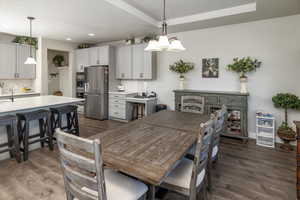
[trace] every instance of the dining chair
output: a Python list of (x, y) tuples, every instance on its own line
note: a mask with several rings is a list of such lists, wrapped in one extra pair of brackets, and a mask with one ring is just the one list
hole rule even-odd
[(104, 163), (103, 165), (100, 139), (92, 140), (81, 138), (77, 136), (66, 133), (59, 129), (56, 129), (56, 136), (60, 154), (60, 158), (64, 179), (65, 189), (68, 200), (143, 200), (146, 198), (146, 194), (148, 190), (147, 186), (141, 182), (127, 176), (114, 171), (110, 169), (104, 169)]
[(227, 108), (224, 104), (221, 109), (212, 114), (214, 119), (214, 124), (213, 128), (214, 128), (213, 138), (212, 147), (212, 151), (211, 156), (209, 160), (208, 171), (207, 175), (208, 177), (208, 189), (210, 192), (212, 185), (212, 176), (211, 178), (212, 169), (213, 165), (217, 164), (217, 163), (219, 156), (219, 151), (220, 137), (222, 133), (225, 129), (226, 124)]
[[(202, 124), (199, 132), (197, 138), (196, 148), (193, 161), (184, 157), (174, 170), (172, 170), (168, 176), (164, 180), (160, 187), (170, 190), (188, 197), (189, 200), (194, 200), (198, 199), (203, 195), (204, 200), (208, 199), (207, 194), (207, 188), (206, 190), (207, 179), (206, 172), (211, 152), (211, 147), (213, 135), (213, 120), (210, 120), (208, 123)], [(199, 194), (202, 189), (202, 195)]]

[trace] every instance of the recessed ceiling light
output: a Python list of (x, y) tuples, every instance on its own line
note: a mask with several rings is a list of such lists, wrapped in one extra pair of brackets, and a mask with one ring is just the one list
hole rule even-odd
[(93, 33), (90, 33), (87, 35), (92, 37), (96, 35)]
[(71, 41), (73, 39), (69, 38), (66, 38), (67, 41)]

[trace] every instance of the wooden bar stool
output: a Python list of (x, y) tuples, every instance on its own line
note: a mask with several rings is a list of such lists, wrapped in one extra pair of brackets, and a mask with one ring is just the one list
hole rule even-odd
[[(29, 146), (30, 145), (35, 143), (40, 142), (42, 147), (44, 147), (44, 142), (48, 143), (49, 148), (52, 152), (53, 148), (53, 141), (52, 134), (50, 131), (50, 115), (49, 111), (45, 110), (39, 110), (37, 111), (30, 112), (24, 113), (19, 113), (17, 114), (18, 120), (18, 128), (19, 136), (21, 139), (23, 146), (21, 149), (23, 152), (24, 161), (28, 160)], [(36, 134), (30, 135), (30, 122), (38, 119), (39, 123), (39, 128), (40, 132)], [(34, 139), (37, 138), (39, 139)]]
[[(75, 135), (79, 136), (79, 126), (77, 109), (78, 107), (74, 105), (66, 105), (68, 106), (63, 106), (54, 108), (50, 108), (51, 114), (51, 126), (52, 134), (54, 133), (56, 128), (59, 128), (64, 131), (72, 134)], [(63, 127), (62, 121), (63, 115), (66, 115), (67, 123), (67, 125)]]
[(1, 150), (0, 149), (0, 153), (2, 153), (9, 152), (11, 157), (15, 157), (18, 163), (19, 162), (20, 163), (21, 162), (21, 158), (19, 144), (19, 139), (16, 127), (16, 116), (10, 115), (6, 115), (8, 116), (4, 116), (0, 117), (0, 126), (5, 126), (7, 131), (7, 142), (5, 143), (0, 144), (0, 148), (2, 148), (6, 147), (5, 149)]

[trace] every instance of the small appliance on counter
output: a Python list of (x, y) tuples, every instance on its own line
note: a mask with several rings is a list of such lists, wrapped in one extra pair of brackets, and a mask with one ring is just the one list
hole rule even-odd
[(124, 92), (125, 90), (125, 86), (123, 85), (118, 85), (117, 88), (119, 92)]
[(147, 93), (148, 92), (143, 92), (135, 96), (135, 98), (153, 98), (157, 97), (157, 94), (156, 93), (152, 91), (153, 92)]

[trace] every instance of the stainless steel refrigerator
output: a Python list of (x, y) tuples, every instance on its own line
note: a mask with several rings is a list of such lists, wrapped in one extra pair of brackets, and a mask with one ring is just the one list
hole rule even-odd
[(95, 119), (104, 120), (108, 119), (108, 101), (109, 79), (109, 71), (108, 66), (103, 66), (101, 65), (97, 66), (86, 67), (84, 71), (85, 71), (85, 85), (84, 83), (85, 92), (84, 97), (85, 95), (85, 103), (84, 112), (86, 117)]

